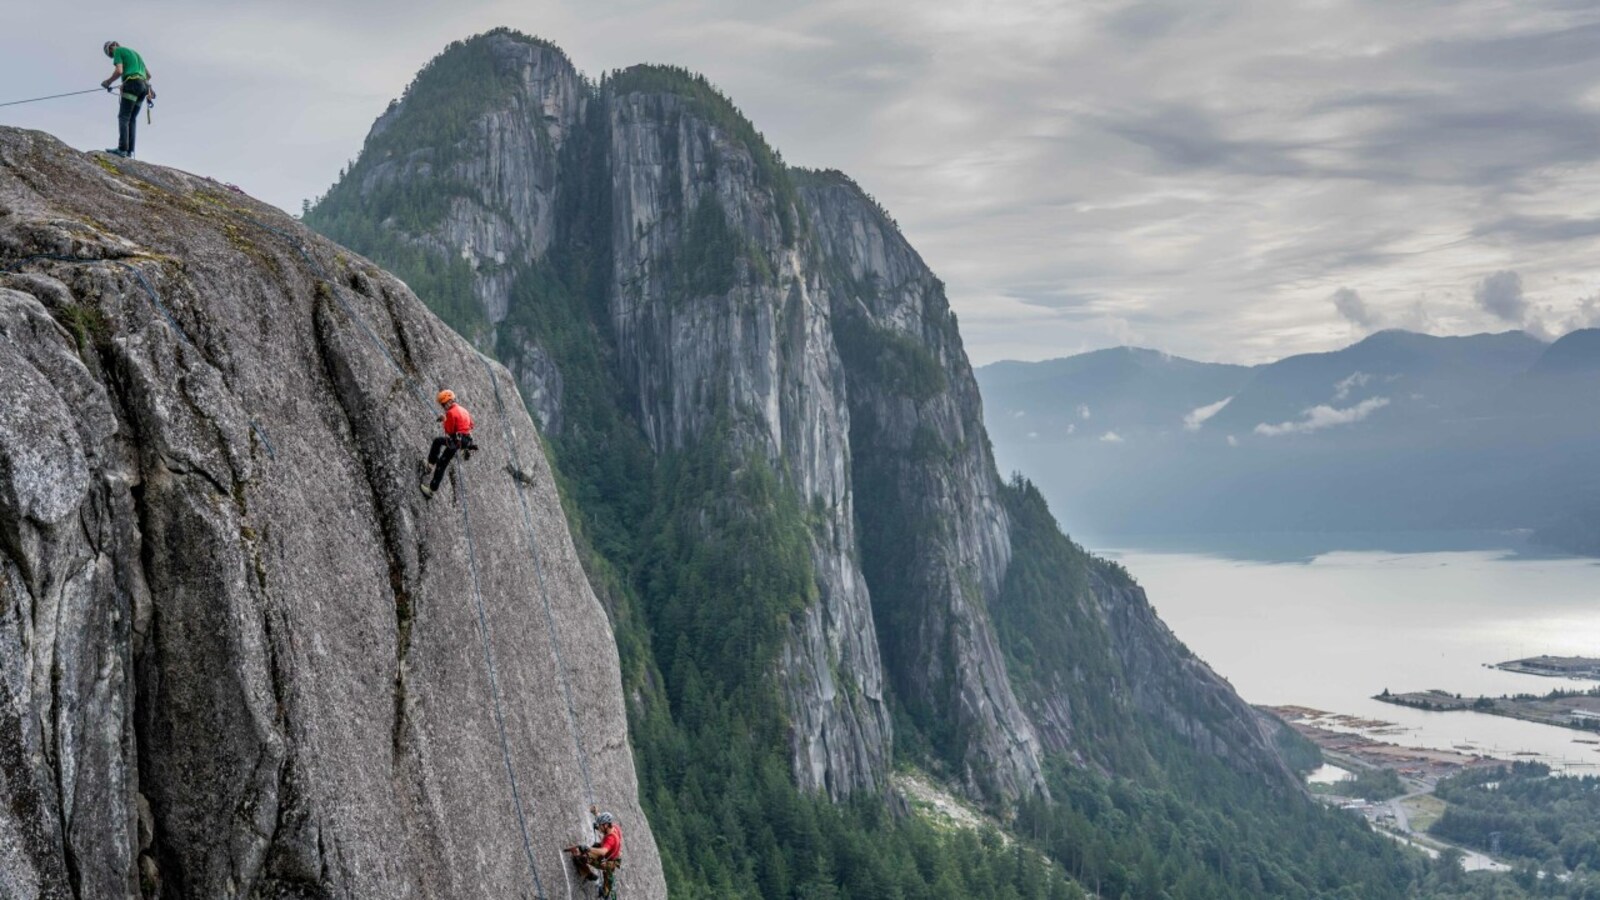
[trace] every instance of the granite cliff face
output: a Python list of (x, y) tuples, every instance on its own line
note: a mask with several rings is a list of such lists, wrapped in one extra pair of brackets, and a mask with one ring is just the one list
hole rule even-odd
[[(792, 214), (762, 183), (763, 174), (750, 148), (697, 113), (694, 101), (677, 94), (640, 92), (608, 97), (612, 210), (613, 278), (609, 296), (621, 378), (637, 399), (642, 428), (656, 451), (680, 450), (704, 439), (720, 420), (733, 423), (725, 437), (737, 454), (757, 453), (779, 471), (814, 516), (810, 549), (818, 596), (793, 625), (779, 661), (793, 732), (794, 771), (803, 785), (837, 794), (885, 785), (891, 727), (883, 696), (883, 677), (869, 595), (857, 561), (844, 372), (832, 342), (829, 299), (817, 273), (794, 244)], [(711, 233), (735, 258), (697, 258), (691, 242)]]
[[(386, 148), (362, 177), (362, 189), (368, 191), (420, 183), (440, 183), (469, 186), (474, 190), (451, 194), (438, 228), (414, 234), (420, 248), (465, 261), (474, 272), (473, 291), (489, 325), (497, 326), (507, 317), (514, 268), (507, 261), (541, 256), (549, 249), (554, 233), (562, 147), (588, 103), (588, 90), (565, 57), (546, 46), (502, 39), (478, 48), (491, 56), (494, 70), (501, 74), (505, 102), (471, 123), (489, 152), (442, 159), (421, 148)], [(380, 141), (402, 112), (398, 103), (374, 123), (368, 142)]]
[[(873, 201), (843, 175), (790, 170), (737, 110), (703, 80), (680, 70), (639, 66), (587, 83), (554, 46), (501, 30), (451, 46), (375, 127), (360, 161), (312, 213), (312, 223), (398, 264), (420, 246), (449, 251), (410, 265), (419, 279), (450, 270), (461, 278), (418, 293), (515, 371), (543, 421), (574, 427), (559, 398), (574, 380), (562, 374), (558, 299), (577, 279), (589, 287), (582, 340), (600, 347), (605, 379), (657, 460), (700, 454), (761, 462), (775, 471), (803, 514), (815, 591), (770, 665), (782, 688), (795, 780), (836, 797), (885, 785), (892, 755), (891, 703), (970, 793), (1003, 804), (1045, 789), (1043, 757), (1052, 751), (1104, 765), (1061, 682), (1020, 683), (1009, 662), (1016, 649), (995, 623), (1022, 538), (1006, 504), (982, 422), (978, 392), (941, 284)], [(1210, 718), (1253, 724), (1251, 710), (1162, 627), (1140, 593), (1081, 578), (1047, 612), (1072, 616), (1092, 657), (1066, 661), (1077, 689), (1104, 690), (1107, 708), (1135, 711), (1250, 770), (1279, 778), (1282, 764), (1249, 724), (1216, 726)], [(427, 111), (429, 93), (465, 78), (484, 86), (448, 125)], [(409, 165), (404, 193), (378, 173)], [(1190, 690), (1213, 699), (1196, 706)]]
[[(578, 562), (537, 432), (509, 375), (436, 320), (399, 281), (241, 193), (168, 169), (77, 154), (42, 134), (0, 128), (0, 370), (11, 396), (0, 409), (0, 895), (8, 898), (435, 897), (564, 896), (571, 885), (560, 847), (586, 839), (590, 803), (615, 810), (628, 829), (628, 896), (667, 896), (653, 837), (639, 805), (613, 635)], [(420, 460), (436, 427), (430, 393), (447, 384), (471, 404), (482, 449), (430, 503), (417, 492)]]
[[(1142, 590), (1121, 569), (1090, 556), (1064, 538), (1048, 514), (1013, 516), (1000, 494), (1025, 507), (1029, 488), (1002, 487), (982, 421), (981, 399), (942, 286), (879, 206), (839, 172), (807, 174), (801, 192), (816, 236), (829, 258), (836, 338), (846, 357), (856, 475), (871, 589), (894, 688), (924, 729), (950, 729), (963, 781), (984, 795), (1017, 798), (1042, 785), (1041, 762), (1047, 751), (1116, 770), (1115, 754), (1103, 746), (1143, 742), (1133, 721), (1138, 717), (1180, 735), (1194, 748), (1276, 781), (1288, 775), (1258, 714), (1162, 624)], [(997, 634), (994, 618), (1011, 613), (1019, 591), (1005, 589), (1019, 553), (1027, 563), (1056, 565), (1052, 604), (1024, 611), (1011, 636)], [(1064, 640), (1041, 642), (1037, 654), (1051, 658), (1020, 678), (1007, 659), (1025, 655), (1015, 633), (1036, 632), (1063, 620), (1072, 634)], [(1091, 725), (1090, 705), (1117, 712)], [(1095, 704), (1071, 702), (1086, 693), (1098, 694)]]
[(806, 176), (801, 193), (820, 252), (830, 263), (829, 291), (838, 343), (845, 353), (850, 375), (848, 397), (871, 585), (895, 688), (924, 729), (951, 728), (961, 780), (991, 796), (1018, 798), (1043, 785), (1038, 737), (1016, 698), (987, 609), (997, 598), (1010, 556), (1009, 522), (995, 493), (999, 482), (982, 424), (981, 403), (942, 285), (884, 215), (853, 183), (835, 173)]

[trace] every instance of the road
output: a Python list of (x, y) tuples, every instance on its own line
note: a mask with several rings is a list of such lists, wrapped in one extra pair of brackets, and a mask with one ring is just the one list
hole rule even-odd
[(1432, 793), (1433, 787), (1425, 787), (1389, 800), (1388, 804), (1393, 814), (1397, 829), (1408, 836), (1413, 833), (1409, 823), (1409, 816), (1403, 802), (1414, 798)]
[[(1415, 835), (1410, 826), (1408, 813), (1404, 806), (1405, 801), (1432, 793), (1433, 788), (1429, 786), (1392, 799), (1387, 803), (1393, 814), (1396, 830), (1413, 844), (1437, 859), (1439, 850), (1430, 844), (1441, 843), (1435, 838), (1426, 838), (1428, 843), (1422, 843), (1422, 839)], [(1463, 853), (1462, 868), (1466, 871), (1510, 871), (1511, 867), (1479, 852), (1458, 847)]]

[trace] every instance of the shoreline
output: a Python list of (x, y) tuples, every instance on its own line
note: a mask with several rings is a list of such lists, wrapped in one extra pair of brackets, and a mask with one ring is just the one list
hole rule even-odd
[(1381, 693), (1370, 698), (1383, 703), (1431, 712), (1456, 712), (1463, 711), (1520, 720), (1567, 729), (1593, 735), (1600, 741), (1600, 689), (1582, 693), (1555, 691), (1543, 696), (1521, 694), (1512, 696), (1490, 697), (1486, 696), (1468, 697), (1438, 689), (1423, 691)]

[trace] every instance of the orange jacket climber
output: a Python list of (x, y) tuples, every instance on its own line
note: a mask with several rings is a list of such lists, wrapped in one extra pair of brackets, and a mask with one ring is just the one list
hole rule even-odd
[(436, 398), (444, 411), (439, 418), (443, 425), (445, 436), (434, 439), (426, 462), (434, 467), (431, 482), (422, 484), (420, 488), (424, 496), (431, 498), (441, 485), (448, 467), (458, 450), (462, 452), (464, 460), (469, 460), (472, 452), (476, 447), (471, 436), (473, 425), (472, 419), (467, 410), (456, 402), (453, 390), (440, 390)]
[(453, 400), (453, 392), (443, 391), (440, 396), (448, 395), (451, 399), (445, 407), (446, 411), (443, 416), (443, 427), (446, 434), (450, 436), (456, 436), (464, 434), (470, 434), (473, 429), (473, 421), (468, 411)]

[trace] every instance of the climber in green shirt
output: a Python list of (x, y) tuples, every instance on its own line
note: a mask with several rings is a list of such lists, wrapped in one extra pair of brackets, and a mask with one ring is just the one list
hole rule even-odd
[(112, 83), (121, 78), (121, 100), (118, 117), (119, 127), (119, 139), (118, 148), (107, 152), (130, 159), (134, 154), (134, 149), (137, 114), (147, 97), (152, 102), (155, 98), (155, 92), (150, 86), (150, 72), (137, 52), (114, 41), (107, 41), (103, 47), (104, 53), (113, 60), (114, 72), (101, 84), (108, 92), (112, 91)]

